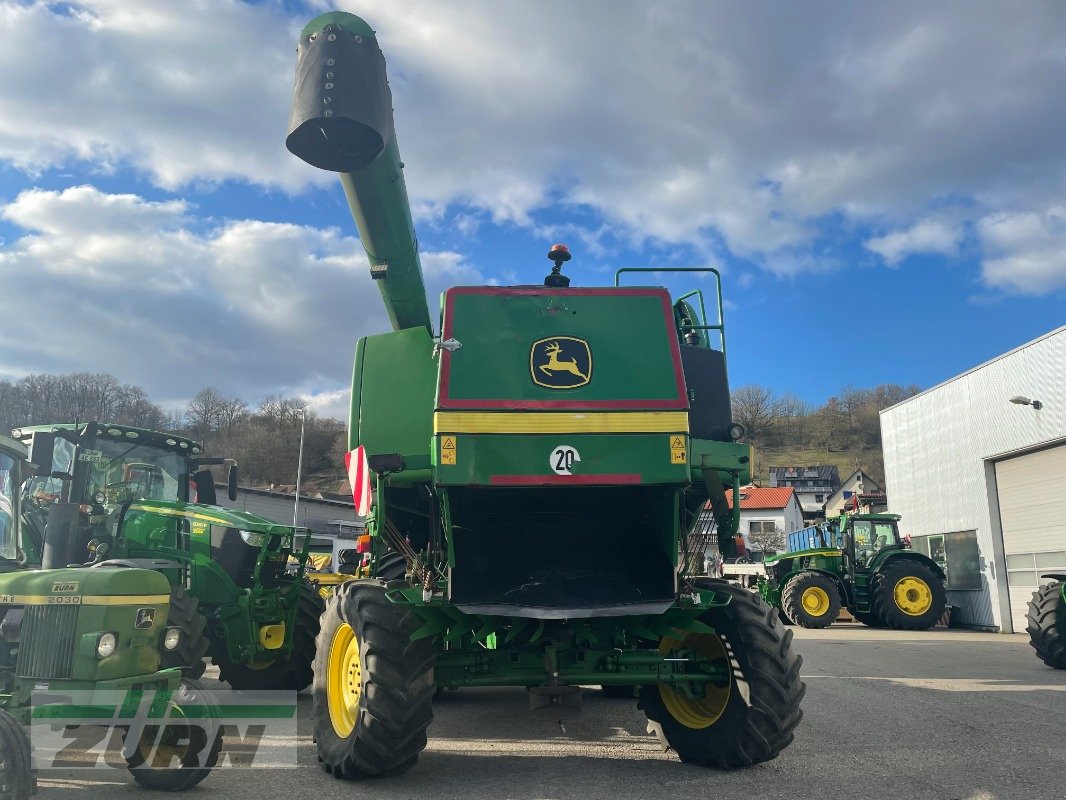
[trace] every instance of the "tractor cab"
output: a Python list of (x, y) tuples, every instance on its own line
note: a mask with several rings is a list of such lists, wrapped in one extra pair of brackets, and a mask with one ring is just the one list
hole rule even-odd
[(842, 542), (846, 560), (857, 570), (865, 570), (870, 568), (879, 554), (888, 550), (902, 550), (904, 546), (898, 534), (898, 515), (886, 514), (842, 516), (840, 522), (843, 534)]

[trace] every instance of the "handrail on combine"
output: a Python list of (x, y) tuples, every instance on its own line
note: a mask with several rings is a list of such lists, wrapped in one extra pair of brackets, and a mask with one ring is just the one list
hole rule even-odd
[(670, 272), (693, 273), (691, 272), (711, 273), (715, 276), (718, 312), (718, 324), (712, 325), (707, 323), (707, 317), (702, 289), (695, 289), (681, 296), (676, 302), (681, 302), (694, 295), (698, 297), (701, 317), (704, 324), (698, 325), (681, 325), (684, 331), (716, 330), (720, 333), (722, 356), (726, 357), (726, 339), (723, 304), (721, 286), (721, 274), (716, 268), (710, 267), (625, 267), (617, 270), (615, 276), (615, 287), (620, 286), (621, 274), (629, 272), (649, 273)]

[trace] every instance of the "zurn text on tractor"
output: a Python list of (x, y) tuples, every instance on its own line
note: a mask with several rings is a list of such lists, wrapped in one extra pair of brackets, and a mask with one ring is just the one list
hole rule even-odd
[[(313, 166), (338, 172), (394, 330), (360, 339), (356, 347), (348, 441), (374, 482), (373, 502), (368, 521), (372, 577), (340, 583), (327, 603), (319, 636), (314, 685), (315, 738), (323, 768), (341, 778), (394, 774), (412, 767), (424, 747), (436, 688), (515, 686), (529, 688), (531, 706), (557, 713), (580, 703), (580, 685), (632, 686), (654, 732), (685, 761), (716, 768), (744, 767), (773, 758), (790, 744), (801, 715), (800, 659), (775, 611), (755, 595), (721, 581), (689, 576), (708, 548), (705, 534), (694, 535), (698, 513), (710, 499), (720, 540), (731, 543), (739, 519), (725, 502), (725, 489), (749, 481), (749, 452), (731, 421), (722, 319), (707, 322), (700, 291), (676, 299), (657, 286), (571, 287), (561, 268), (571, 254), (559, 244), (548, 254), (555, 264), (542, 286), (457, 286), (443, 293), (440, 338), (434, 338), (394, 129), (390, 88), (375, 33), (363, 20), (347, 13), (327, 13), (310, 22), (299, 37), (295, 95), (286, 147)], [(403, 563), (391, 576), (381, 566), (400, 555)], [(716, 271), (702, 268), (700, 277), (718, 279)]]
[(765, 601), (778, 608), (789, 621), (806, 628), (823, 628), (833, 624), (843, 606), (858, 620), (869, 626), (915, 630), (931, 628), (943, 615), (946, 602), (945, 575), (941, 567), (925, 555), (912, 551), (901, 539), (898, 532), (899, 515), (890, 514), (845, 514), (821, 524), (788, 534), (788, 552), (765, 559), (766, 577), (759, 580), (759, 591)]
[[(183, 631), (181, 647), (164, 655), (164, 666), (180, 667), (189, 678), (201, 676), (206, 654), (219, 666), (221, 679), (237, 689), (303, 689), (309, 685), (322, 599), (303, 575), (309, 535), (249, 513), (216, 506), (215, 481), (208, 466), (223, 464), (223, 458), (205, 456), (199, 443), (176, 435), (108, 423), (88, 423), (25, 427), (14, 432), (30, 449), (30, 456), (43, 470), (28, 483), (23, 512), (30, 536), (26, 559), (37, 564), (44, 550), (55, 547), (61, 562), (155, 570), (168, 581), (170, 622)], [(236, 470), (232, 463), (228, 474), (231, 497), (236, 489)], [(69, 466), (69, 473), (51, 468), (60, 460)], [(287, 569), (292, 555), (300, 565), (294, 573)]]
[[(22, 486), (37, 479), (40, 469), (68, 481), (75, 451), (73, 444), (45, 467), (27, 462), (25, 447), (18, 441), (0, 435), (0, 782), (5, 800), (25, 800), (35, 789), (26, 729), (32, 720), (63, 729), (72, 702), (82, 702), (86, 696), (122, 697), (122, 706), (137, 708), (145, 698), (166, 704), (173, 719), (187, 722), (150, 728), (125, 725), (115, 729), (123, 736), (123, 755), (134, 779), (145, 787), (164, 790), (188, 789), (203, 780), (217, 761), (222, 737), (216, 720), (203, 719), (202, 736), (190, 736), (191, 727), (181, 707), (215, 708), (203, 685), (183, 677), (180, 669), (161, 667), (168, 657), (183, 646), (184, 631), (168, 620), (170, 593), (166, 578), (157, 571), (123, 566), (69, 567), (57, 540), (37, 541), (22, 522)], [(53, 523), (62, 518), (72, 525), (79, 511), (62, 503), (53, 513)], [(28, 564), (28, 555), (35, 552), (43, 555), (43, 563)]]

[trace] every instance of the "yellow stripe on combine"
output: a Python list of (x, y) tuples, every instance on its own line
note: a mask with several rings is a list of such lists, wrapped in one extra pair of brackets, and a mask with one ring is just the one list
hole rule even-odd
[(688, 412), (437, 412), (434, 416), (434, 433), (461, 434), (630, 433), (688, 433)]
[(81, 605), (104, 606), (138, 606), (164, 604), (169, 604), (170, 595), (113, 595), (95, 596), (62, 594), (46, 595), (20, 595), (0, 594), (0, 604), (11, 605)]

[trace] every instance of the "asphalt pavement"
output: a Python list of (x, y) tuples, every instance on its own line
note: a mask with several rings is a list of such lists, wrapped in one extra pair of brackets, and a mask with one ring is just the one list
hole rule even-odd
[[(186, 795), (197, 800), (252, 800), (317, 797), (387, 800), (434, 798), (552, 800), (602, 798), (614, 800), (665, 798), (894, 798), (944, 800), (1066, 799), (1066, 672), (1049, 669), (1036, 659), (1024, 636), (941, 630), (917, 633), (873, 630), (845, 623), (823, 631), (794, 630), (808, 688), (794, 744), (773, 761), (745, 771), (718, 772), (681, 764), (672, 753), (659, 750), (633, 700), (608, 699), (587, 691), (582, 716), (565, 724), (565, 733), (555, 722), (530, 715), (524, 690), (484, 689), (447, 692), (437, 701), (428, 747), (413, 770), (400, 777), (356, 782), (340, 782), (320, 770), (311, 738), (309, 695), (299, 695), (298, 766), (287, 769), (219, 769)], [(136, 786), (123, 770), (42, 771), (38, 800), (148, 800), (152, 796)]]

